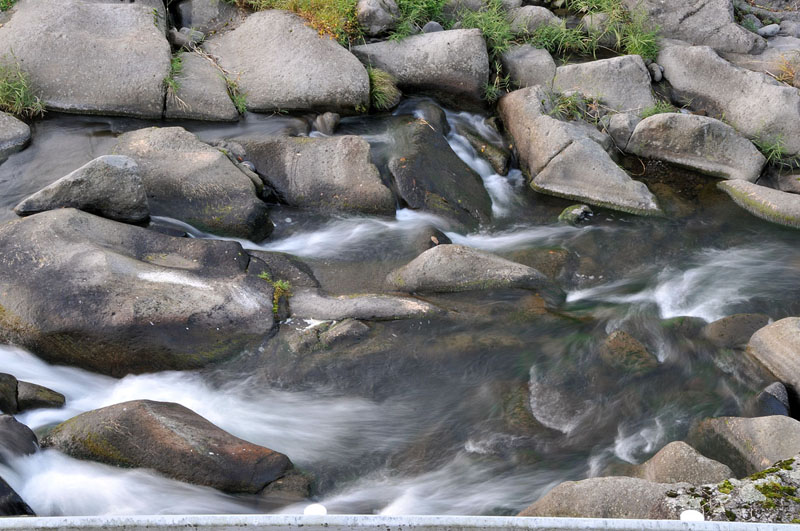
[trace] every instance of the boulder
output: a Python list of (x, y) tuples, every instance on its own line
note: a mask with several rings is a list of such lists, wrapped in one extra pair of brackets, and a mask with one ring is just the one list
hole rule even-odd
[(22, 150), (29, 143), (31, 136), (30, 127), (26, 124), (8, 113), (0, 112), (0, 164), (4, 161), (12, 154)]
[(316, 289), (305, 288), (295, 290), (290, 299), (289, 304), (292, 317), (303, 319), (330, 320), (340, 320), (351, 319), (376, 321), (421, 318), (441, 313), (440, 309), (433, 305), (413, 298), (373, 294), (357, 294), (341, 296), (329, 296)]
[(172, 3), (171, 7), (175, 18), (176, 27), (193, 28), (206, 34), (215, 32), (238, 25), (247, 16), (247, 12), (224, 0), (181, 0)]
[(600, 358), (610, 367), (638, 375), (650, 372), (659, 366), (657, 358), (652, 355), (643, 344), (625, 331), (618, 330), (611, 333), (604, 341), (599, 350)]
[(793, 408), (800, 405), (800, 317), (788, 317), (780, 320), (766, 326), (755, 332), (750, 339), (747, 348), (747, 353), (770, 371), (776, 379), (784, 384), (789, 392)]
[(674, 489), (676, 485), (656, 483), (637, 478), (623, 477), (602, 477), (586, 479), (576, 482), (570, 481), (562, 483), (551, 490), (537, 501), (521, 512), (518, 516), (595, 518), (676, 519), (679, 513), (673, 513), (662, 510), (660, 504), (666, 493)]
[(201, 230), (227, 236), (246, 238), (259, 241), (267, 237), (273, 229), (266, 204), (258, 198), (253, 180), (241, 170), (220, 150), (202, 142), (193, 134), (179, 127), (158, 128), (152, 127), (123, 134), (118, 139), (113, 153), (132, 157), (139, 166), (152, 215), (167, 216), (181, 220)]
[(608, 118), (606, 129), (613, 140), (616, 147), (623, 152), (627, 151), (628, 145), (636, 126), (642, 121), (638, 113), (615, 113)]
[(710, 117), (678, 113), (663, 113), (646, 118), (637, 125), (627, 146), (627, 151), (642, 157), (666, 161), (708, 175), (725, 179), (737, 179), (753, 182), (757, 181), (766, 162), (765, 158), (751, 142), (737, 133), (732, 127), (720, 121)]
[(735, 23), (733, 6), (731, 0), (697, 0), (677, 2), (666, 2), (662, 0), (623, 0), (623, 4), (632, 11), (641, 13), (652, 26), (658, 28), (660, 36), (683, 40), (692, 44), (709, 46), (720, 52), (757, 53), (763, 50), (767, 44), (762, 38)]
[(511, 82), (517, 87), (522, 88), (540, 85), (548, 90), (552, 88), (556, 72), (556, 65), (548, 50), (537, 48), (528, 44), (523, 44), (512, 47), (501, 55), (502, 68), (510, 77)]
[(738, 180), (734, 181), (722, 181), (716, 186), (729, 195), (735, 203), (755, 216), (771, 222), (789, 227), (800, 228), (800, 196), (747, 182), (745, 181)]
[(366, 70), (352, 54), (329, 37), (319, 34), (296, 15), (282, 10), (266, 10), (252, 14), (238, 27), (232, 31), (213, 37), (205, 42), (204, 49), (218, 58), (218, 62), (238, 84), (240, 91), (246, 96), (247, 108), (252, 111), (265, 112), (280, 110), (315, 110), (353, 113), (356, 109), (367, 108), (369, 101), (369, 81)]
[(18, 412), (17, 393), (18, 395), (18, 381), (14, 376), (4, 373), (0, 373), (0, 411), (7, 414), (13, 414)]
[(392, 215), (395, 211), (396, 203), (391, 190), (383, 184), (379, 171), (371, 161), (369, 142), (358, 136), (341, 136), (322, 138), (269, 136), (256, 139), (236, 138), (245, 147), (248, 159), (255, 164), (256, 169), (266, 185), (274, 191), (281, 201), (292, 206), (330, 212), (360, 212)]
[(384, 70), (396, 78), (398, 87), (405, 93), (416, 92), (430, 93), (448, 101), (462, 104), (481, 102), (484, 88), (489, 79), (490, 70), (486, 45), (480, 31), (475, 29), (445, 31), (415, 35), (402, 39), (374, 43), (354, 47), (353, 52), (363, 63)]
[(187, 52), (181, 55), (182, 63), (181, 71), (174, 77), (178, 87), (177, 91), (168, 91), (166, 100), (165, 117), (172, 119), (187, 119), (217, 121), (235, 121), (239, 119), (239, 114), (229, 95), (226, 81), (223, 74), (215, 64), (210, 60), (197, 53)]
[(13, 209), (19, 217), (59, 208), (75, 208), (110, 219), (130, 223), (142, 223), (149, 219), (149, 209), (148, 202), (138, 165), (134, 160), (126, 156), (114, 155), (106, 155), (93, 160), (25, 199)]
[(12, 415), (5, 414), (0, 416), (0, 464), (6, 463), (9, 458), (17, 456), (22, 456), (34, 454), (39, 448), (38, 440), (34, 432), (27, 426), (17, 421)]
[(769, 73), (776, 76), (780, 76), (790, 86), (796, 78), (800, 82), (800, 76), (792, 76), (793, 72), (800, 70), (800, 39), (793, 37), (777, 37), (768, 41), (768, 46), (761, 54), (741, 54), (725, 53), (720, 55), (735, 66), (761, 73)]
[(491, 201), (480, 176), (462, 161), (452, 149), (446, 139), (424, 120), (402, 116), (390, 132), (393, 142), (387, 166), (394, 182), (394, 188), (401, 201), (411, 208), (428, 211), (453, 220), (467, 227), (473, 227), (490, 219), (491, 211)]
[(788, 391), (782, 383), (778, 382), (773, 382), (764, 389), (744, 406), (745, 415), (742, 416), (756, 417), (778, 415), (790, 416), (791, 410)]
[(164, 80), (169, 72), (171, 56), (170, 47), (163, 33), (164, 23), (159, 27), (154, 22), (153, 8), (136, 3), (92, 3), (81, 0), (20, 0), (10, 21), (0, 27), (0, 55), (13, 56), (30, 78), (31, 83), (48, 108), (66, 112), (87, 114), (124, 115), (161, 119), (164, 103)]
[(366, 34), (370, 36), (375, 36), (383, 34), (394, 28), (399, 12), (398, 6), (394, 0), (358, 0), (356, 7), (356, 15), (358, 22)]
[(703, 336), (716, 346), (722, 348), (734, 348), (746, 345), (754, 333), (768, 324), (770, 320), (769, 316), (762, 314), (735, 314), (720, 319), (704, 326), (702, 330)]
[(633, 467), (628, 475), (658, 483), (678, 483), (683, 482), (696, 485), (720, 482), (733, 476), (733, 472), (728, 466), (703, 456), (690, 446), (682, 441), (676, 441), (668, 444), (643, 464)]
[(710, 418), (700, 421), (690, 429), (688, 442), (704, 455), (728, 465), (739, 478), (758, 472), (780, 460), (788, 459), (795, 455), (800, 447), (800, 422), (789, 417), (776, 415), (756, 418), (728, 417)]
[(46, 387), (28, 382), (20, 381), (18, 385), (18, 405), (19, 411), (26, 411), (41, 408), (59, 408), (65, 405), (66, 400), (64, 395)]
[(262, 261), (248, 256), (236, 242), (176, 238), (138, 227), (107, 220), (73, 209), (58, 209), (13, 221), (0, 227), (0, 269), (6, 272), (0, 277), (0, 341), (19, 344), (50, 363), (75, 365), (113, 376), (164, 370), (194, 369), (231, 356), (260, 343), (273, 327), (273, 286), (257, 276), (265, 269)]
[(257, 493), (273, 481), (283, 476), (293, 467), (287, 456), (264, 447), (247, 442), (226, 432), (194, 412), (179, 404), (144, 400), (134, 400), (87, 412), (56, 426), (42, 441), (43, 446), (54, 448), (74, 458), (94, 461), (127, 468), (150, 468), (170, 478), (195, 484), (208, 486), (229, 492)]
[(512, 33), (527, 33), (532, 34), (541, 26), (545, 25), (558, 26), (562, 23), (561, 19), (545, 7), (537, 6), (527, 5), (509, 11), (508, 16), (511, 26)]
[(30, 507), (2, 477), (0, 477), (0, 517), (21, 516), (36, 516)]
[(651, 88), (651, 77), (640, 55), (627, 55), (619, 57), (557, 67), (553, 88), (559, 92), (577, 92), (588, 98), (597, 98), (605, 105), (619, 112), (631, 111), (636, 112), (655, 104)]
[(669, 45), (662, 48), (657, 61), (664, 68), (664, 75), (671, 85), (674, 99), (691, 102), (692, 108), (705, 110), (714, 116), (722, 118), (747, 138), (773, 141), (779, 138), (783, 140), (787, 155), (800, 154), (800, 93), (797, 89), (780, 83), (762, 74), (735, 67), (717, 55), (711, 48), (704, 46)]

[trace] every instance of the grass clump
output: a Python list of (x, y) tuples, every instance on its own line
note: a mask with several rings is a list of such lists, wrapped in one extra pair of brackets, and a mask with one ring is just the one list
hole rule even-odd
[(726, 494), (730, 494), (733, 490), (734, 488), (730, 481), (726, 479), (723, 482), (718, 485), (718, 489), (720, 493)]
[(797, 157), (793, 158), (789, 156), (786, 150), (783, 135), (779, 134), (772, 137), (768, 137), (761, 135), (757, 138), (752, 140), (753, 144), (758, 148), (767, 160), (767, 164), (791, 167), (799, 163)]
[(576, 28), (567, 28), (565, 20), (558, 26), (547, 24), (540, 26), (532, 33), (525, 37), (525, 41), (537, 47), (546, 49), (551, 53), (564, 55), (574, 53), (580, 55), (586, 55), (593, 52), (596, 47), (596, 37), (590, 36), (585, 34), (580, 27)]
[(396, 40), (404, 38), (420, 31), (426, 22), (433, 21), (446, 25), (447, 21), (443, 18), (443, 10), (446, 0), (397, 0), (399, 15), (395, 29), (390, 38)]
[(238, 81), (233, 79), (228, 75), (223, 75), (229, 96), (239, 114), (244, 114), (247, 110), (246, 95), (241, 92)]
[(273, 281), (272, 277), (268, 271), (263, 271), (257, 276), (266, 281), (272, 285), (274, 290), (273, 295), (273, 313), (277, 315), (279, 307), (280, 301), (284, 297), (288, 299), (291, 295), (291, 286), (289, 282), (285, 280), (277, 280)]
[(368, 65), (367, 72), (369, 77), (370, 87), (370, 101), (372, 106), (379, 110), (387, 110), (398, 104), (402, 95), (396, 84), (396, 79), (390, 74), (380, 69)]
[(621, 0), (568, 0), (565, 4), (569, 10), (583, 14), (602, 14), (606, 17), (603, 30), (590, 32), (586, 47), (588, 52), (594, 53), (599, 46), (599, 42), (608, 35), (613, 35), (616, 49), (622, 53), (639, 55), (646, 59), (655, 60), (659, 50), (657, 42), (657, 28), (650, 25), (646, 13), (640, 10), (628, 11), (622, 4)]
[(562, 94), (557, 95), (553, 101), (553, 107), (549, 115), (562, 120), (583, 120), (595, 124), (599, 122), (604, 108), (596, 98), (585, 98), (580, 93)]
[(176, 78), (183, 72), (183, 61), (182, 52), (179, 52), (173, 56), (170, 63), (170, 70), (168, 76), (164, 80), (164, 84), (171, 95), (176, 96), (181, 84)]
[(668, 113), (673, 113), (678, 111), (678, 109), (670, 103), (665, 101), (659, 100), (652, 106), (644, 108), (640, 113), (640, 117), (643, 119), (659, 114)]
[(15, 4), (17, 0), (0, 0), (0, 11), (6, 11), (10, 9)]
[(45, 107), (39, 97), (35, 95), (28, 75), (21, 68), (17, 61), (1, 61), (0, 66), (0, 111), (6, 112), (22, 118), (30, 118), (44, 114)]
[(492, 59), (497, 59), (512, 46), (515, 36), (501, 0), (489, 0), (485, 8), (479, 11), (464, 10), (460, 13), (461, 27), (465, 29), (476, 28), (480, 30), (485, 40)]

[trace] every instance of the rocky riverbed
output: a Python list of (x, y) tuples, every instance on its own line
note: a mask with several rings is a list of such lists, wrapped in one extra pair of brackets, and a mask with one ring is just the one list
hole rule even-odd
[(674, 519), (692, 508), (710, 520), (797, 523), (800, 511), (800, 91), (800, 5), (789, 0), (738, 1), (573, 0), (446, 1), (424, 10), (414, 0), (361, 0), (333, 19), (321, 4), (209, 0), (17, 0), (0, 5), (0, 106), (0, 214), (0, 516), (297, 512), (317, 501), (336, 513), (516, 515)]

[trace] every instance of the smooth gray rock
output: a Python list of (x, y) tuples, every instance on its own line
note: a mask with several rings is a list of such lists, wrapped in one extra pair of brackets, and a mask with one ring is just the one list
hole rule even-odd
[(528, 44), (521, 44), (513, 47), (502, 54), (501, 59), (504, 71), (510, 76), (510, 80), (519, 88), (530, 87), (540, 85), (550, 90), (552, 87), (556, 72), (556, 65), (548, 50), (537, 48)]
[(661, 36), (683, 40), (692, 44), (709, 46), (721, 52), (750, 53), (757, 53), (763, 50), (767, 44), (762, 38), (735, 23), (733, 6), (731, 0), (688, 0), (677, 2), (668, 2), (664, 0), (623, 0), (623, 4), (630, 10), (642, 13), (653, 27), (657, 27)]
[(20, 381), (18, 385), (18, 405), (20, 412), (25, 411), (42, 408), (59, 408), (65, 405), (66, 400), (64, 395), (43, 386), (27, 382)]
[(251, 14), (237, 29), (206, 40), (204, 49), (218, 58), (220, 64), (238, 84), (241, 93), (245, 94), (248, 110), (266, 112), (280, 110), (315, 110), (352, 113), (358, 109), (367, 107), (369, 102), (369, 80), (366, 70), (350, 52), (326, 36), (321, 36), (298, 16), (282, 10), (267, 10)]
[(163, 109), (164, 88), (163, 81), (170, 71), (170, 47), (162, 30), (154, 24), (152, 8), (136, 3), (88, 3), (81, 0), (20, 0), (10, 21), (0, 27), (0, 55), (13, 55), (30, 77), (31, 82), (49, 109), (85, 114), (126, 115), (160, 119)]
[(224, 0), (180, 0), (171, 3), (175, 4), (173, 11), (176, 17), (176, 26), (181, 27), (189, 27), (207, 34), (234, 27), (242, 22), (249, 13)]
[(767, 48), (761, 54), (742, 54), (726, 53), (721, 56), (734, 65), (752, 71), (780, 77), (788, 85), (794, 84), (795, 88), (800, 81), (800, 76), (791, 77), (791, 73), (800, 71), (800, 39), (793, 37), (776, 37), (769, 40)]
[(613, 140), (617, 148), (624, 152), (627, 151), (630, 139), (637, 126), (642, 121), (638, 113), (618, 113), (611, 115), (606, 130)]
[(21, 516), (35, 516), (35, 514), (28, 504), (24, 501), (2, 477), (0, 477), (0, 517)]
[(429, 21), (423, 26), (422, 31), (424, 33), (432, 33), (436, 32), (445, 31), (441, 24), (435, 21)]
[(657, 83), (661, 82), (663, 78), (663, 71), (661, 67), (656, 63), (653, 62), (649, 64), (648, 63), (647, 67), (651, 77), (652, 82)]
[(704, 455), (728, 465), (739, 478), (761, 471), (776, 462), (793, 457), (800, 447), (800, 422), (787, 416), (770, 416), (754, 418), (728, 417), (711, 418), (703, 420), (691, 428), (688, 439), (689, 443)]
[(778, 224), (794, 228), (800, 228), (800, 196), (747, 182), (738, 181), (725, 181), (718, 183), (717, 187), (729, 195), (735, 203), (757, 217)]
[(142, 400), (135, 400), (106, 407), (81, 414), (55, 427), (41, 442), (44, 447), (54, 448), (74, 458), (95, 461), (121, 467), (153, 469), (168, 477), (195, 484), (208, 486), (229, 492), (256, 493), (294, 467), (287, 456), (264, 447), (253, 444), (232, 435), (180, 404)]
[(12, 375), (4, 373), (0, 373), (0, 411), (6, 414), (13, 414), (18, 412), (17, 393), (18, 395), (18, 380)]
[(238, 243), (228, 241), (176, 238), (138, 227), (115, 222), (73, 209), (57, 209), (7, 223), (0, 228), (0, 267), (5, 272), (0, 281), (0, 341), (17, 343), (50, 363), (73, 365), (114, 376), (164, 370), (195, 369), (236, 354), (263, 341), (273, 327), (273, 286), (258, 276), (266, 268), (260, 260), (249, 257)]
[(317, 116), (313, 122), (313, 127), (322, 134), (329, 136), (333, 135), (340, 121), (340, 114), (327, 112)]
[(650, 74), (640, 55), (628, 55), (619, 57), (563, 66), (557, 68), (553, 86), (557, 92), (577, 92), (588, 98), (597, 98), (605, 105), (619, 112), (636, 111), (654, 105), (655, 101), (652, 94)]
[(718, 483), (733, 476), (733, 471), (726, 465), (705, 457), (683, 441), (675, 441), (666, 445), (643, 464), (635, 466), (630, 472), (631, 476), (658, 483), (678, 483), (682, 482), (694, 485), (713, 483)]
[(290, 310), (293, 317), (304, 319), (333, 320), (355, 319), (376, 321), (421, 318), (437, 314), (443, 311), (428, 303), (411, 298), (376, 294), (358, 294), (342, 296), (328, 296), (316, 289), (303, 288), (295, 291), (289, 301)]
[(490, 72), (486, 45), (479, 29), (454, 30), (414, 35), (398, 41), (387, 41), (353, 47), (353, 52), (363, 63), (384, 70), (396, 78), (398, 87), (404, 92), (426, 92), (454, 101), (480, 102)]
[(735, 67), (717, 55), (711, 48), (704, 46), (691, 46), (672, 45), (662, 48), (657, 61), (665, 70), (664, 75), (671, 85), (675, 98), (690, 101), (693, 109), (706, 109), (712, 116), (721, 117), (742, 134), (751, 139), (760, 138), (771, 141), (781, 136), (788, 156), (800, 153), (800, 90), (779, 83), (764, 75)]
[(776, 36), (781, 29), (779, 24), (772, 24), (759, 28), (757, 32), (759, 36), (767, 38)]
[(132, 157), (139, 166), (152, 215), (172, 217), (183, 221), (203, 231), (261, 241), (271, 233), (273, 227), (268, 215), (267, 205), (256, 196), (256, 184), (220, 150), (202, 142), (193, 134), (179, 127), (152, 127), (123, 134), (118, 139), (113, 153)]
[(324, 138), (285, 137), (269, 136), (258, 139), (237, 138), (246, 149), (248, 157), (253, 163), (266, 185), (272, 188), (282, 201), (292, 206), (330, 212), (362, 212), (376, 214), (394, 214), (396, 205), (394, 197), (390, 189), (382, 183), (378, 168), (371, 162), (369, 142), (358, 136), (347, 135)]
[(91, 161), (20, 202), (14, 209), (16, 215), (25, 216), (59, 208), (76, 208), (113, 220), (130, 223), (140, 223), (146, 221), (150, 214), (145, 190), (137, 163), (131, 157), (116, 155), (105, 155)]
[(399, 12), (398, 6), (394, 0), (359, 0), (356, 6), (356, 16), (359, 23), (366, 34), (370, 36), (375, 36), (383, 34), (394, 28)]
[(0, 112), (0, 164), (4, 161), (11, 155), (25, 148), (30, 140), (31, 136), (30, 128), (27, 124), (7, 113)]
[(729, 125), (710, 117), (679, 113), (662, 113), (644, 119), (637, 126), (627, 146), (627, 151), (642, 157), (667, 161), (703, 174), (726, 179), (737, 179), (753, 182), (757, 181), (766, 163), (766, 159), (750, 141), (740, 135)]
[(782, 383), (778, 382), (773, 382), (763, 390), (743, 408), (747, 417), (756, 417), (778, 415), (790, 416), (791, 408), (788, 391)]
[(525, 32), (534, 33), (540, 26), (547, 25), (558, 26), (562, 23), (561, 19), (545, 7), (527, 5), (514, 10), (509, 11), (508, 16), (511, 26), (512, 32), (517, 33)]
[(182, 71), (174, 78), (179, 86), (175, 93), (168, 91), (166, 99), (165, 117), (172, 119), (187, 119), (217, 121), (235, 121), (239, 119), (239, 114), (229, 95), (226, 82), (221, 71), (209, 60), (196, 53), (187, 52), (182, 54)]
[(763, 327), (752, 335), (747, 347), (747, 353), (757, 360), (771, 372), (779, 382), (783, 383), (789, 392), (793, 404), (800, 404), (800, 317), (788, 317), (780, 320)]
[(319, 335), (319, 340), (321, 344), (327, 347), (342, 343), (355, 341), (363, 337), (368, 334), (370, 329), (367, 325), (360, 321), (352, 319), (346, 319), (337, 323), (324, 332)]
[(34, 454), (39, 448), (38, 440), (34, 432), (27, 426), (17, 421), (12, 415), (5, 414), (0, 416), (0, 464), (7, 463), (8, 459), (14, 457)]
[(762, 314), (734, 314), (720, 319), (704, 326), (702, 330), (703, 336), (716, 346), (723, 348), (734, 348), (746, 345), (754, 333), (768, 324), (770, 320), (769, 316)]

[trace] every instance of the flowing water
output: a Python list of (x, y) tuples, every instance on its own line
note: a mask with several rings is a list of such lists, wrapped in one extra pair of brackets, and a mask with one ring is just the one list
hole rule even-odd
[[(0, 345), (1, 371), (64, 393), (67, 407), (21, 413), (18, 420), (39, 431), (87, 410), (134, 399), (179, 402), (233, 434), (284, 453), (317, 479), (316, 500), (338, 513), (425, 514), (515, 514), (559, 482), (602, 474), (622, 463), (641, 463), (669, 441), (684, 438), (692, 421), (709, 415), (736, 414), (768, 381), (736, 353), (714, 348), (697, 334), (699, 324), (736, 313), (762, 311), (774, 319), (800, 314), (800, 253), (796, 233), (750, 218), (714, 190), (714, 180), (663, 167), (649, 168), (644, 180), (680, 213), (665, 219), (644, 219), (601, 210), (585, 225), (574, 227), (553, 222), (567, 202), (528, 191), (518, 168), (501, 177), (473, 149), (463, 132), (470, 130), (499, 145), (505, 141), (478, 115), (447, 110), (448, 140), (457, 155), (480, 175), (492, 199), (494, 222), (466, 234), (435, 215), (399, 208), (394, 217), (320, 215), (276, 205), (271, 213), (277, 229), (267, 242), (240, 242), (248, 249), (287, 252), (303, 258), (329, 291), (345, 293), (379, 289), (387, 272), (418, 254), (418, 235), (434, 227), (456, 243), (485, 250), (545, 269), (553, 262), (565, 271), (558, 279), (569, 295), (557, 312), (541, 311), (526, 293), (498, 290), (433, 299), (454, 311), (455, 317), (370, 324), (389, 346), (365, 346), (371, 356), (343, 366), (284, 368), (268, 346), (220, 366), (196, 372), (165, 372), (114, 379), (73, 368), (53, 366), (18, 348)], [(147, 470), (127, 470), (76, 460), (48, 450), (0, 464), (0, 473), (40, 515), (285, 512), (302, 512), (303, 504), (276, 509), (254, 496), (236, 496), (167, 479)], [(109, 152), (117, 134), (152, 124), (134, 120), (53, 115), (33, 125), (33, 145), (0, 165), (0, 223), (15, 218), (11, 208), (20, 200), (95, 157)], [(644, 342), (660, 362), (658, 369), (642, 376), (606, 366), (598, 356), (598, 343), (617, 328), (628, 331)], [(296, 118), (250, 116), (238, 125), (181, 124), (207, 140), (262, 134), (307, 133)], [(377, 165), (392, 142), (384, 124), (393, 117), (345, 118), (339, 130), (361, 134), (371, 142)], [(155, 217), (153, 224), (170, 226), (197, 238), (214, 238), (176, 220)], [(416, 113), (418, 101), (409, 99), (401, 112)], [(310, 325), (287, 321), (281, 330)]]

